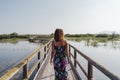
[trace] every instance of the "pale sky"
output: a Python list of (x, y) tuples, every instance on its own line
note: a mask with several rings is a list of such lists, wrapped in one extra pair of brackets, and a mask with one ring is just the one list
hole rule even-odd
[(14, 32), (16, 32), (20, 34), (50, 34), (55, 32), (53, 31), (57, 28), (62, 28), (66, 34), (69, 33), (73, 34), (94, 33), (98, 33), (104, 31), (113, 31), (120, 32), (120, 0), (0, 0), (0, 34), (8, 34)]

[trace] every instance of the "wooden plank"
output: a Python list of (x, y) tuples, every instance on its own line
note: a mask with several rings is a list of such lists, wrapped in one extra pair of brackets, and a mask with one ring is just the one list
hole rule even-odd
[(71, 68), (69, 64), (68, 66), (68, 80), (76, 80), (74, 76)]
[[(54, 80), (55, 78), (54, 73), (54, 69), (53, 64), (52, 66), (49, 62), (46, 66), (45, 68), (44, 66), (44, 70), (42, 74), (40, 75), (39, 73), (38, 76), (43, 76), (36, 79), (37, 80)], [(68, 67), (68, 80), (77, 80), (74, 76), (74, 74), (72, 70), (70, 65), (68, 65), (67, 69)]]
[(46, 67), (42, 75), (42, 76), (41, 80), (50, 80), (51, 76), (54, 76), (54, 74), (52, 74), (52, 69), (53, 71), (52, 66), (49, 62), (46, 66)]
[[(49, 58), (51, 56), (47, 55), (47, 57), (46, 57), (44, 62), (42, 63), (40, 68), (34, 78), (34, 80), (40, 80), (41, 78), (41, 74), (42, 76), (43, 72), (46, 68), (47, 62), (48, 64)], [(44, 55), (43, 54), (43, 56), (44, 56)]]
[(54, 72), (54, 67), (52, 67), (51, 74), (52, 74), (50, 78), (50, 80), (54, 80), (55, 79)]

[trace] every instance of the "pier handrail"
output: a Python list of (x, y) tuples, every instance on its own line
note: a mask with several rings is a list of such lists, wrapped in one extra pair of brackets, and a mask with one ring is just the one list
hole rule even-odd
[[(0, 80), (10, 80), (22, 67), (23, 69), (23, 80), (28, 80), (36, 68), (40, 69), (38, 68), (40, 68), (42, 63), (43, 63), (45, 59), (48, 54), (49, 51), (51, 47), (50, 48), (51, 44), (51, 42), (52, 38), (50, 41), (39, 48), (29, 56), (23, 60), (21, 62), (11, 69), (5, 74), (0, 78)], [(33, 59), (36, 55), (38, 56), (38, 60), (36, 62), (28, 72), (29, 61)], [(43, 48), (44, 50), (44, 52), (42, 53), (40, 53)], [(42, 62), (40, 61), (43, 60)]]
[[(77, 80), (81, 80), (79, 73), (78, 73), (76, 68), (77, 64), (78, 66), (87, 78), (89, 80), (93, 80), (93, 65), (95, 67), (110, 79), (113, 80), (120, 80), (120, 78), (105, 68), (101, 65), (96, 62), (81, 52), (76, 48), (70, 44), (69, 43), (69, 48), (70, 56), (74, 59), (72, 65), (74, 67), (72, 67), (75, 71), (76, 74), (79, 79)], [(88, 68), (86, 73), (85, 69), (81, 66), (80, 61), (77, 60), (77, 53), (84, 58), (84, 59), (88, 61)], [(74, 51), (74, 54), (72, 54), (71, 49), (72, 47)]]

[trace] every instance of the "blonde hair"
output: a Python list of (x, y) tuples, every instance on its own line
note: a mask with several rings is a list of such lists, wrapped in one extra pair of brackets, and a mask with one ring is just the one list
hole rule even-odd
[(60, 41), (64, 40), (64, 33), (62, 29), (56, 29), (54, 33), (54, 40), (56, 41)]

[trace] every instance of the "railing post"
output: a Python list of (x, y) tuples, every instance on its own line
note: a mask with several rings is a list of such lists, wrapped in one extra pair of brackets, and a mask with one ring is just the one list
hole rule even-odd
[[(38, 53), (38, 60), (40, 60), (40, 50)], [(40, 67), (40, 61), (38, 64), (38, 70)]]
[(48, 54), (49, 45), (48, 43), (47, 46), (47, 52)]
[(77, 56), (76, 51), (74, 48), (74, 66), (76, 69), (76, 60)]
[(48, 43), (47, 46), (48, 49), (50, 44), (50, 43)]
[(71, 51), (70, 44), (69, 46), (69, 53)]
[(46, 47), (45, 45), (44, 50), (45, 54), (44, 55), (44, 60), (46, 57)]
[(69, 56), (71, 60), (71, 53), (70, 55), (71, 51), (70, 44), (69, 47)]
[(88, 64), (88, 80), (92, 80), (93, 78), (93, 67), (91, 63), (89, 61)]
[(27, 79), (28, 77), (28, 64), (26, 63), (23, 67), (23, 79)]

